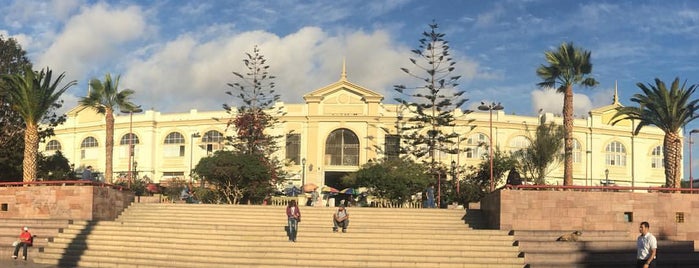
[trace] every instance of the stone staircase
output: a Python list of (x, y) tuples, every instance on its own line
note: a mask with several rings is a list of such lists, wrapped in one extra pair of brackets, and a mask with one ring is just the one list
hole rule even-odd
[[(28, 248), (29, 259), (33, 258), (46, 247), (51, 240), (58, 235), (61, 230), (69, 226), (73, 221), (67, 220), (33, 219), (0, 219), (0, 260), (5, 259), (11, 259), (11, 255), (13, 254), (14, 248), (11, 244), (18, 239), (22, 227), (25, 226), (29, 227), (30, 233), (36, 237), (34, 237), (33, 246)], [(22, 253), (20, 248), (20, 250), (20, 256)]]
[[(584, 231), (578, 242), (568, 242), (554, 241), (561, 235), (573, 231), (527, 231), (517, 230), (511, 232), (524, 256), (526, 267), (537, 268), (610, 267), (633, 267), (636, 255), (636, 234), (630, 234), (624, 231)], [(657, 267), (662, 268), (679, 267), (699, 267), (699, 253), (694, 252), (694, 241), (680, 241), (658, 240), (658, 252)]]
[(301, 207), (302, 219), (296, 244), (288, 240), (285, 229), (286, 223), (285, 207), (188, 204), (139, 204), (130, 205), (116, 221), (75, 222), (58, 235), (40, 255), (34, 258), (35, 262), (63, 267), (519, 267), (524, 267), (524, 260), (510, 235), (504, 230), (473, 230), (465, 222), (464, 210), (423, 209), (349, 208), (350, 225), (347, 233), (332, 233), (331, 216), (336, 209), (323, 207)]

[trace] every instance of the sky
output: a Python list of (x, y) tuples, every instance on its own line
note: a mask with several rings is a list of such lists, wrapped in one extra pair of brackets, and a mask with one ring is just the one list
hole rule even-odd
[[(540, 109), (560, 114), (563, 96), (554, 91), (538, 87), (537, 68), (545, 63), (544, 53), (568, 42), (591, 52), (592, 75), (600, 84), (593, 88), (575, 87), (574, 105), (576, 114), (584, 117), (590, 109), (611, 104), (616, 82), (621, 104), (629, 106), (632, 94), (640, 93), (636, 83), (652, 84), (656, 77), (669, 83), (677, 77), (689, 85), (699, 83), (699, 0), (632, 0), (588, 1), (566, 0), (451, 0), (435, 1), (413, 0), (345, 0), (321, 1), (299, 0), (245, 1), (129, 0), (107, 1), (69, 0), (0, 0), (0, 35), (17, 39), (37, 69), (49, 67), (56, 72), (65, 72), (67, 80), (79, 82), (64, 95), (64, 111), (76, 107), (78, 98), (87, 95), (89, 79), (103, 79), (106, 73), (121, 76), (119, 87), (135, 90), (134, 103), (161, 112), (187, 112), (191, 109), (206, 111), (221, 110), (224, 103), (234, 104), (236, 100), (224, 93), (232, 89), (226, 85), (236, 81), (232, 72), (244, 72), (243, 58), (257, 45), (267, 60), (278, 91), (285, 103), (302, 103), (304, 94), (339, 80), (344, 58), (348, 80), (384, 95), (384, 102), (392, 103), (396, 95), (392, 85), (416, 83), (399, 69), (410, 66), (410, 50), (418, 47), (423, 33), (434, 20), (449, 43), (456, 66), (455, 74), (461, 75), (459, 88), (469, 100), (463, 108), (474, 110), (482, 102), (501, 102), (508, 114), (535, 115)], [(690, 124), (687, 129), (699, 128), (698, 121)]]

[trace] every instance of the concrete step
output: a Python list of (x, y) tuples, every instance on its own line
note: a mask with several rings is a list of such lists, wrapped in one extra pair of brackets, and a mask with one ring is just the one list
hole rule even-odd
[[(509, 233), (514, 236), (515, 240), (520, 241), (556, 241), (560, 236), (574, 232), (572, 231), (553, 231), (531, 230), (514, 230)], [(613, 230), (601, 231), (587, 231), (583, 230), (581, 236), (579, 236), (579, 241), (608, 241), (612, 240), (631, 241), (635, 241), (636, 235), (632, 235), (625, 231), (617, 231)]]
[(499, 230), (472, 230), (464, 221), (464, 210), (349, 208), (351, 222), (348, 233), (332, 233), (330, 219), (336, 208), (301, 208), (303, 221), (299, 225), (299, 232), (296, 243), (289, 242), (285, 228), (287, 223), (284, 207), (182, 204), (134, 204), (122, 213), (116, 221), (82, 222), (71, 225), (55, 238), (36, 260), (41, 263), (72, 267), (326, 267), (523, 267), (524, 261), (510, 234)]
[[(593, 241), (571, 242), (552, 242), (530, 241), (518, 241), (519, 247), (523, 252), (530, 253), (554, 253), (577, 252), (583, 252), (587, 251), (591, 252), (602, 251), (617, 251), (636, 252), (636, 241)], [(694, 241), (676, 241), (660, 240), (658, 243), (658, 247), (672, 252), (694, 252)]]
[[(97, 225), (86, 226), (80, 225), (72, 225), (62, 230), (63, 233), (72, 233), (106, 231), (126, 232), (124, 231), (157, 233), (164, 232), (171, 232), (175, 231), (181, 233), (201, 234), (201, 230), (208, 230), (218, 235), (235, 234), (245, 234), (259, 236), (283, 232), (286, 230), (286, 224), (245, 226), (247, 225), (203, 225), (193, 224), (184, 226), (173, 224), (160, 224), (156, 225), (127, 223), (123, 224), (116, 222), (104, 222)], [(384, 235), (388, 236), (395, 235), (411, 235), (415, 237), (425, 236), (426, 238), (443, 237), (447, 238), (456, 236), (461, 237), (482, 237), (493, 240), (498, 239), (512, 241), (512, 237), (505, 232), (497, 230), (490, 230), (476, 231), (464, 228), (450, 229), (441, 229), (429, 228), (421, 229), (383, 228), (374, 226), (370, 227), (356, 228), (352, 228), (353, 224), (350, 224), (349, 232), (356, 236), (365, 235), (373, 236), (380, 235)], [(332, 225), (328, 223), (322, 224), (311, 224), (299, 223), (299, 229), (304, 231), (304, 233), (330, 233)]]
[(225, 260), (213, 258), (202, 260), (195, 259), (181, 260), (153, 258), (146, 256), (139, 258), (118, 256), (114, 257), (101, 256), (67, 257), (60, 259), (47, 259), (42, 256), (34, 260), (40, 263), (54, 265), (58, 265), (62, 267), (126, 267), (155, 268), (162, 267), (181, 268), (240, 267), (374, 267), (378, 268), (401, 267), (409, 268), (416, 267), (481, 268), (521, 268), (523, 263), (510, 263), (505, 261), (498, 263), (486, 263), (475, 259), (470, 262), (458, 263), (435, 260), (431, 262), (427, 260), (401, 262), (344, 260), (333, 260), (328, 256), (307, 256), (289, 259), (275, 258), (254, 259), (240, 257), (235, 259)]

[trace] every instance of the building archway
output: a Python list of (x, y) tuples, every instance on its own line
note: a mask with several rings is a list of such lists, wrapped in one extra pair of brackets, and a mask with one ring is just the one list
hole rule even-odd
[(344, 128), (333, 130), (327, 137), (325, 145), (325, 152), (324, 165), (329, 166), (350, 166), (354, 167), (359, 166), (359, 150), (360, 146), (358, 136), (351, 130)]

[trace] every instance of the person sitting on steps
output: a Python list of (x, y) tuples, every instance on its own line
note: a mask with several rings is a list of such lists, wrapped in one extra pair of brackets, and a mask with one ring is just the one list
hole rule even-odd
[(338, 231), (338, 227), (342, 227), (342, 232), (345, 233), (348, 227), (349, 223), (349, 215), (346, 209), (344, 204), (342, 204), (338, 209), (338, 211), (333, 214), (333, 232), (337, 232)]
[(19, 237), (19, 241), (16, 242), (14, 252), (12, 257), (13, 259), (17, 259), (19, 251), (19, 248), (22, 247), (23, 249), (23, 260), (27, 261), (27, 247), (32, 246), (33, 242), (33, 237), (29, 230), (26, 226), (22, 228), (22, 231)]

